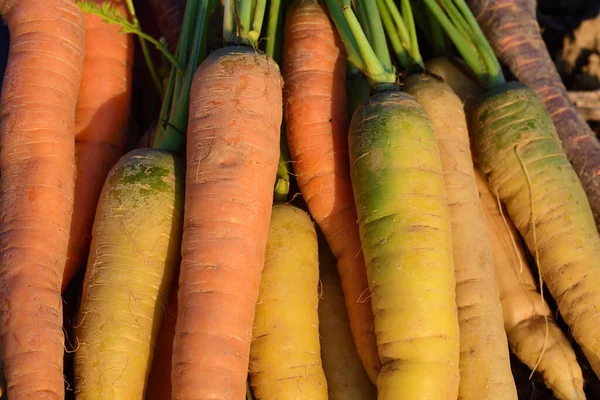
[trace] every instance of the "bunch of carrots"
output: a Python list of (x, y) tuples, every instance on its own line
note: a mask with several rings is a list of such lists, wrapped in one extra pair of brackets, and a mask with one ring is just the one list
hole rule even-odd
[[(0, 389), (5, 399), (152, 400), (332, 399), (337, 400), (514, 400), (522, 398), (512, 370), (518, 361), (559, 400), (580, 400), (597, 396), (588, 381), (600, 378), (600, 173), (600, 144), (569, 101), (539, 34), (532, 0), (155, 0), (0, 0), (0, 13), (10, 32), (9, 56), (0, 101)], [(518, 80), (508, 81), (501, 68), (503, 61)]]

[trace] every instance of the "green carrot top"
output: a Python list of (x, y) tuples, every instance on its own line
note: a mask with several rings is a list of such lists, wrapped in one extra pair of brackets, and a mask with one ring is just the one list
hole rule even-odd
[[(194, 72), (206, 54), (206, 42), (208, 19), (210, 15), (215, 8), (218, 0), (187, 0), (183, 22), (178, 44), (176, 55), (172, 55), (163, 42), (159, 41), (143, 32), (136, 18), (132, 0), (126, 0), (132, 22), (119, 13), (110, 2), (99, 5), (91, 1), (79, 1), (78, 4), (83, 11), (102, 17), (104, 22), (120, 26), (124, 33), (134, 33), (139, 37), (144, 49), (146, 40), (154, 45), (171, 63), (171, 70), (166, 89), (162, 89), (162, 84), (158, 83), (159, 89), (163, 99), (152, 147), (158, 149), (174, 152), (180, 152), (184, 146), (187, 127), (190, 92)], [(144, 52), (146, 61), (154, 82), (158, 81), (158, 76), (149, 56)]]
[(376, 0), (377, 7), (394, 53), (400, 65), (408, 71), (415, 69), (421, 70), (425, 69), (421, 55), (419, 50), (413, 13), (409, 0), (401, 0), (401, 13), (393, 0)]
[(484, 88), (489, 89), (504, 83), (505, 81), (499, 61), (468, 6), (464, 0), (423, 0), (430, 13), (439, 23), (454, 44), (468, 66), (473, 72)]
[(225, 0), (224, 5), (223, 36), (226, 43), (230, 43), (250, 45), (256, 49), (262, 28), (265, 15), (267, 0)]
[[(357, 7), (353, 7), (350, 0), (342, 0), (341, 6), (338, 0), (326, 0), (330, 15), (339, 33), (348, 55), (348, 61), (364, 74), (373, 88), (383, 89), (396, 84), (397, 80), (395, 68), (392, 64), (380, 15), (375, 0), (356, 0)], [(355, 12), (355, 8), (358, 13), (358, 18)]]

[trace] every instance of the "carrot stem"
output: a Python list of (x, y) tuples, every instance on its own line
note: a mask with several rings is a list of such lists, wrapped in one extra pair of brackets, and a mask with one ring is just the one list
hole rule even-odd
[(224, 0), (224, 9), (223, 32), (223, 38), (226, 43), (237, 43), (237, 25), (235, 11), (235, 0)]
[[(171, 103), (168, 120), (158, 125), (152, 148), (174, 152), (180, 151), (184, 144), (187, 127), (191, 86), (195, 70), (206, 55), (206, 37), (209, 17), (216, 5), (217, 0), (188, 0), (182, 29), (181, 40), (178, 50), (178, 58), (187, 64), (184, 74), (171, 74), (169, 86), (173, 85), (173, 91), (172, 96), (164, 102), (160, 117), (164, 117), (163, 112), (166, 104)], [(188, 18), (188, 12), (191, 14), (192, 18)], [(187, 56), (189, 51), (189, 59)]]
[(238, 34), (238, 39), (243, 43), (254, 45), (249, 35), (251, 28), (251, 24), (254, 2), (253, 0), (237, 0), (237, 6), (236, 6), (238, 21), (239, 19)]
[(254, 17), (252, 23), (251, 30), (249, 33), (250, 40), (254, 43), (257, 43), (261, 32), (264, 19), (264, 15), (266, 10), (266, 0), (257, 0), (256, 5), (254, 11)]
[(330, 15), (338, 32), (346, 50), (348, 62), (355, 66), (359, 70), (366, 75), (366, 69), (361, 57), (358, 45), (355, 39), (348, 23), (345, 18), (341, 7), (337, 0), (325, 0)]
[(401, 0), (401, 7), (403, 16), (409, 32), (410, 42), (409, 53), (415, 63), (424, 69), (423, 61), (419, 49), (414, 19), (410, 3), (410, 0)]
[[(385, 0), (385, 7), (388, 12), (391, 16), (394, 22), (396, 27), (396, 31), (400, 38), (402, 42), (403, 47), (408, 50), (411, 45), (410, 35), (408, 30), (401, 15), (398, 10), (393, 0)], [(380, 13), (384, 7), (380, 7)]]
[[(151, 59), (148, 47), (145, 40), (139, 39), (142, 52), (153, 82), (159, 94), (162, 99), (164, 96), (164, 91), (160, 79)], [(126, 0), (126, 4), (132, 20), (133, 25), (137, 27), (141, 31), (141, 26), (137, 18), (132, 0)], [(156, 43), (155, 46), (158, 47)], [(144, 39), (148, 40), (147, 38)]]
[(280, 41), (277, 39), (281, 36), (276, 33), (281, 29), (281, 0), (271, 0), (270, 5), (267, 26), (265, 53), (272, 58), (280, 65), (281, 59), (281, 50)]
[[(392, 64), (386, 39), (385, 34), (377, 6), (376, 2), (369, 0), (363, 2), (368, 27), (372, 37), (371, 42), (372, 48), (377, 58), (385, 71), (392, 71)], [(350, 6), (344, 6), (344, 12), (347, 18), (350, 17), (358, 24), (358, 22)]]
[[(364, 68), (363, 72), (367, 77), (371, 85), (374, 86), (377, 84), (396, 83), (395, 72), (390, 60), (388, 65), (384, 66), (377, 56), (373, 48), (364, 33), (351, 7), (347, 5), (342, 10), (345, 18), (356, 41), (364, 64)], [(376, 16), (381, 27), (381, 21), (378, 12)], [(373, 23), (374, 18), (367, 18), (369, 23)], [(373, 33), (373, 26), (371, 27)], [(383, 39), (385, 40), (385, 35)]]
[(486, 39), (470, 10), (463, 0), (442, 0), (439, 5), (436, 0), (424, 0), (433, 16), (435, 17), (454, 44), (471, 70), (472, 70), (484, 87), (488, 89), (506, 83), (498, 60)]
[[(282, 122), (280, 141), (280, 155), (274, 191), (274, 202), (284, 202), (288, 199), (290, 183), (290, 173), (289, 169), (290, 159), (285, 126), (285, 121)], [(266, 54), (272, 58), (281, 66), (281, 41), (278, 39), (284, 36), (280, 32), (283, 27), (281, 23), (281, 8), (282, 4), (281, 0), (272, 0), (270, 5), (267, 26), (266, 49)], [(261, 11), (264, 13), (264, 9)]]
[(384, 2), (386, 0), (377, 0), (381, 18), (386, 32), (391, 45), (399, 64), (403, 66), (406, 66), (410, 64), (409, 56), (406, 48), (403, 44), (397, 24), (394, 23), (394, 18), (392, 10), (390, 10)]

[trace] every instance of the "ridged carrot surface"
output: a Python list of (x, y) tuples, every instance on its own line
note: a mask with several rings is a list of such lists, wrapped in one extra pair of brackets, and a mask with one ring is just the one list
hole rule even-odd
[(172, 371), (173, 399), (244, 399), (254, 315), (265, 254), (279, 153), (279, 138), (282, 119), (282, 81), (278, 66), (273, 60), (248, 47), (230, 46), (211, 53), (196, 71), (192, 84), (187, 141), (186, 199), (178, 300), (178, 317), (175, 334)]
[[(123, 154), (129, 121), (132, 87), (133, 49), (133, 36), (123, 34), (118, 26), (105, 23), (99, 16), (84, 13), (85, 37), (85, 54), (83, 75), (78, 97), (75, 118), (75, 144), (76, 172), (74, 210), (71, 224), (68, 253), (62, 287), (63, 291), (78, 269), (84, 265), (88, 254), (91, 240), (91, 232), (98, 199), (108, 172)], [(127, 7), (124, 0), (110, 1), (123, 15), (127, 15)], [(100, 5), (106, 0), (95, 0)]]
[(372, 381), (376, 380), (379, 363), (373, 325), (373, 315), (359, 233), (349, 170), (347, 134), (349, 124), (346, 105), (346, 60), (341, 42), (324, 9), (316, 0), (299, 0), (288, 11), (285, 28), (283, 76), (285, 81), (284, 98), (287, 136), (294, 173), (303, 197), (307, 203), (309, 211), (323, 232), (338, 262), (338, 268), (351, 328), (359, 355)]
[(0, 168), (2, 175), (0, 182), (0, 339), (8, 396), (11, 400), (28, 399), (64, 399), (63, 361), (64, 344), (61, 291), (61, 285), (67, 250), (71, 217), (73, 212), (75, 109), (82, 74), (84, 54), (84, 36), (83, 17), (73, 0), (1, 0), (0, 12), (10, 32), (9, 58), (0, 101)]

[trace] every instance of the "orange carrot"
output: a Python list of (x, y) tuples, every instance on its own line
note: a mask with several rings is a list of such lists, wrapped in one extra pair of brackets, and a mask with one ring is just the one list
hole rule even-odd
[(283, 75), (285, 83), (284, 100), (288, 144), (297, 182), (311, 214), (323, 232), (338, 262), (338, 268), (353, 336), (360, 357), (371, 380), (375, 382), (379, 363), (373, 325), (373, 317), (364, 261), (362, 253), (353, 194), (349, 173), (347, 136), (349, 123), (346, 108), (346, 60), (341, 42), (326, 12), (316, 0), (300, 0), (289, 9), (285, 26)]
[(228, 46), (210, 54), (195, 72), (191, 91), (187, 143), (186, 197), (178, 302), (178, 312), (172, 360), (172, 399), (244, 399), (252, 331), (261, 273), (264, 262), (279, 155), (279, 137), (282, 118), (282, 81), (278, 66), (271, 58), (258, 53), (249, 46)]
[(61, 283), (66, 258), (74, 195), (74, 154), (75, 108), (82, 74), (84, 54), (84, 34), (83, 17), (73, 0), (1, 0), (0, 12), (11, 34), (9, 58), (0, 101), (0, 169), (2, 173), (0, 184), (0, 339), (8, 399), (64, 399), (63, 362), (64, 337), (62, 327)]
[[(124, 153), (126, 137), (129, 121), (132, 87), (133, 39), (131, 35), (124, 35), (118, 26), (104, 23), (100, 17), (86, 13), (84, 17), (85, 33), (85, 55), (83, 75), (77, 103), (75, 118), (75, 145), (76, 171), (74, 213), (72, 218), (68, 250), (62, 286), (63, 292), (79, 268), (84, 265), (89, 251), (90, 237), (98, 199), (108, 172)], [(127, 7), (124, 0), (111, 0), (117, 10), (127, 16)], [(93, 0), (100, 5), (107, 0)]]

